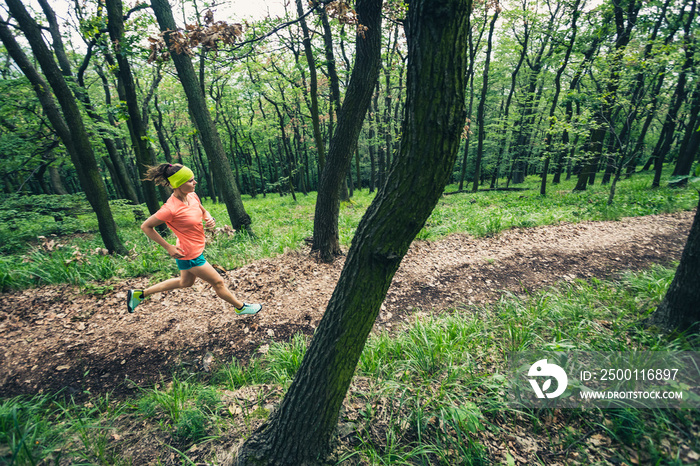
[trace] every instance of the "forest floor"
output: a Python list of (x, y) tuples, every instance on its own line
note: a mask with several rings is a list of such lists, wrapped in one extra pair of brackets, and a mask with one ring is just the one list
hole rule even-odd
[[(264, 303), (263, 311), (255, 316), (238, 316), (201, 281), (189, 288), (152, 296), (130, 314), (126, 310), (127, 289), (147, 287), (149, 277), (100, 284), (96, 287), (50, 286), (0, 295), (0, 394), (4, 397), (23, 394), (63, 392), (76, 397), (108, 393), (117, 397), (128, 396), (171, 375), (178, 367), (208, 373), (235, 357), (244, 363), (272, 341), (288, 340), (296, 331), (311, 334), (319, 323), (344, 263), (344, 256), (329, 264), (320, 263), (305, 250), (258, 261), (225, 274), (227, 282), (241, 300)], [(639, 270), (654, 264), (668, 265), (679, 260), (695, 213), (690, 211), (605, 222), (585, 222), (506, 231), (484, 239), (455, 234), (437, 242), (415, 241), (397, 272), (374, 329), (399, 329), (402, 323), (418, 315), (456, 308), (469, 312), (476, 306), (493, 302), (505, 293), (522, 295), (565, 280), (612, 277), (622, 270)]]

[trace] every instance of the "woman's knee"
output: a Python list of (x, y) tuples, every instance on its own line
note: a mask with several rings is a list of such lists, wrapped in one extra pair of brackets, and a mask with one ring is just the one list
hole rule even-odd
[(214, 289), (218, 292), (218, 291), (222, 291), (226, 289), (226, 287), (225, 283), (223, 279), (219, 278), (219, 279), (212, 282), (211, 284)]
[(181, 277), (180, 280), (180, 287), (182, 288), (192, 287), (195, 281), (195, 277)]

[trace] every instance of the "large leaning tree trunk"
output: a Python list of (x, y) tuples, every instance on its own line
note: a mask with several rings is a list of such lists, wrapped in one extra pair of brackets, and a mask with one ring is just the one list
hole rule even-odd
[(171, 34), (178, 30), (168, 0), (152, 0), (151, 4), (160, 28), (164, 35), (165, 44), (171, 51), (171, 56), (176, 68), (178, 76), (186, 95), (190, 113), (201, 136), (201, 141), (211, 165), (211, 169), (216, 172), (215, 180), (217, 184), (218, 191), (226, 206), (233, 227), (238, 230), (242, 228), (251, 231), (251, 219), (245, 210), (230, 164), (227, 158), (218, 132), (210, 115), (204, 95), (201, 90), (195, 70), (190, 57), (183, 53), (176, 53), (171, 47)]
[(322, 261), (329, 262), (335, 257), (341, 254), (338, 225), (340, 198), (340, 191), (350, 165), (379, 73), (381, 62), (381, 16), (382, 0), (358, 0), (356, 6), (358, 21), (363, 27), (358, 33), (356, 39), (356, 59), (338, 119), (337, 127), (331, 140), (326, 162), (321, 174), (315, 211), (312, 250), (318, 250)]
[(650, 317), (649, 322), (672, 332), (680, 332), (689, 331), (700, 334), (700, 328), (698, 324), (700, 320), (700, 287), (698, 282), (700, 275), (700, 204), (694, 218), (689, 235), (673, 280), (663, 300), (656, 310)]
[[(117, 228), (108, 201), (107, 190), (98, 168), (93, 149), (76, 100), (42, 36), (40, 27), (27, 11), (21, 0), (5, 0), (10, 12), (18, 23), (33, 52), (34, 57), (39, 64), (63, 112), (63, 118), (69, 134), (62, 136), (62, 140), (66, 146), (76, 169), (82, 190), (96, 215), (102, 240), (109, 252), (125, 255), (127, 251), (117, 234)], [(37, 93), (46, 91), (34, 89)]]
[(292, 384), (279, 407), (239, 450), (236, 464), (295, 465), (320, 464), (326, 457), (342, 404), (368, 336), (372, 328), (393, 277), (416, 234), (420, 231), (444, 190), (455, 162), (465, 118), (465, 81), (467, 57), (467, 22), (472, 0), (448, 0), (437, 4), (428, 0), (410, 0), (405, 26), (408, 48), (407, 100), (399, 152), (386, 181), (360, 222), (344, 267), (326, 311)]

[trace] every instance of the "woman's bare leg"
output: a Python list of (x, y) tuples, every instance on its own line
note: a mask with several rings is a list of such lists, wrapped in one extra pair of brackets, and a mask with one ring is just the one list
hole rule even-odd
[(238, 300), (228, 288), (222, 278), (208, 262), (201, 266), (193, 267), (188, 270), (195, 276), (203, 280), (212, 285), (213, 289), (220, 298), (235, 306), (238, 310), (244, 306), (244, 302)]
[(181, 270), (180, 276), (169, 279), (152, 286), (143, 291), (143, 298), (144, 297), (157, 293), (182, 288), (190, 287), (195, 283), (196, 276), (189, 270)]

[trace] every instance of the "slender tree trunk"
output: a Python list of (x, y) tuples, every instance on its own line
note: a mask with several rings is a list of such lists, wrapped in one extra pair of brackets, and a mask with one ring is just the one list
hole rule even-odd
[(216, 186), (214, 178), (212, 171), (207, 169), (197, 137), (194, 135), (192, 136), (193, 158), (197, 157), (203, 173), (203, 175), (206, 180), (210, 198), (211, 198), (212, 202), (217, 203), (217, 195)]
[(475, 48), (473, 38), (474, 33), (470, 17), (468, 29), (469, 29), (468, 44), (470, 59), (468, 63), (467, 74), (467, 81), (469, 88), (469, 104), (467, 108), (467, 121), (465, 135), (464, 148), (462, 158), (460, 178), (458, 190), (462, 192), (466, 176), (468, 163), (468, 159), (471, 139), (471, 125), (474, 95), (474, 59), (477, 47)]
[(49, 32), (52, 38), (52, 47), (60, 68), (63, 75), (70, 79), (74, 77), (71, 70), (71, 65), (65, 50), (60, 32), (58, 23), (54, 11), (47, 0), (38, 0), (39, 3), (46, 17), (49, 27)]
[(318, 101), (318, 84), (315, 60), (311, 46), (311, 41), (309, 31), (304, 14), (302, 0), (296, 0), (296, 5), (303, 36), (303, 44), (309, 70), (309, 95), (311, 103), (310, 107), (313, 133), (317, 151), (319, 170), (322, 171), (325, 164), (325, 142), (322, 136), (320, 126), (320, 117)]
[(266, 197), (266, 185), (264, 176), (264, 172), (259, 154), (254, 140), (250, 133), (248, 136), (254, 151), (255, 156), (258, 168), (258, 174), (260, 178), (260, 184), (263, 196)]
[(60, 174), (59, 168), (56, 163), (53, 163), (48, 166), (51, 187), (54, 193), (60, 195), (67, 195), (68, 193), (64, 185), (63, 180)]
[(532, 150), (531, 146), (532, 134), (539, 104), (537, 86), (542, 63), (536, 60), (535, 65), (531, 71), (528, 88), (520, 120), (518, 137), (515, 143), (513, 165), (512, 163), (511, 181), (515, 184), (519, 184), (524, 182), (526, 175), (527, 160)]
[(610, 72), (605, 90), (605, 96), (600, 105), (600, 109), (595, 117), (596, 123), (595, 128), (591, 130), (591, 153), (583, 163), (583, 168), (580, 173), (574, 191), (585, 191), (588, 184), (592, 184), (602, 152), (605, 138), (607, 125), (612, 124), (613, 109), (617, 102), (617, 94), (620, 84), (620, 77), (623, 64), (624, 52), (631, 39), (631, 34), (636, 23), (638, 14), (643, 2), (635, 0), (629, 0), (625, 6), (622, 2), (613, 4), (616, 36), (614, 49), (611, 54)]
[(318, 250), (322, 261), (330, 262), (338, 255), (342, 253), (339, 241), (338, 222), (341, 185), (345, 179), (364, 119), (372, 97), (373, 90), (379, 74), (380, 65), (381, 27), (381, 17), (377, 11), (381, 9), (382, 0), (367, 0), (357, 4), (358, 20), (369, 29), (357, 34), (356, 43), (356, 58), (349, 84), (338, 120), (338, 126), (329, 146), (327, 165), (321, 174), (315, 211), (312, 250)]
[(681, 144), (677, 163), (672, 176), (685, 176), (689, 175), (694, 160), (700, 153), (698, 149), (700, 146), (700, 82), (697, 82), (695, 91), (691, 100), (691, 105), (690, 116), (683, 140)]
[[(434, 3), (420, 0), (410, 2), (406, 27), (409, 55), (406, 111), (399, 154), (387, 181), (361, 221), (344, 267), (325, 314), (292, 384), (278, 409), (239, 449), (237, 465), (304, 465), (321, 464), (327, 455), (340, 410), (362, 351), (393, 277), (416, 234), (420, 231), (440, 197), (453, 169), (465, 118), (464, 97), (467, 54), (465, 49), (467, 18), (471, 4), (469, 0), (448, 0), (435, 9)], [(361, 11), (363, 0), (359, 0), (356, 8)], [(434, 89), (445, 90), (436, 96)], [(361, 24), (369, 24), (365, 15)]]
[[(181, 83), (186, 94), (190, 112), (201, 135), (201, 139), (210, 163), (210, 168), (216, 172), (217, 191), (226, 205), (231, 222), (234, 229), (252, 231), (250, 216), (246, 213), (241, 196), (236, 184), (218, 132), (211, 118), (204, 96), (201, 91), (191, 59), (186, 55), (172, 53), (171, 56), (175, 65)], [(177, 30), (170, 5), (167, 0), (152, 0), (151, 4), (161, 31), (165, 32), (164, 37), (166, 45), (170, 48), (171, 42), (170, 35)]]
[[(648, 106), (647, 112), (647, 116), (637, 138), (637, 142), (632, 152), (641, 158), (648, 130), (656, 117), (657, 117), (656, 112), (661, 94), (661, 90), (665, 79), (666, 71), (662, 70), (657, 78), (653, 89), (651, 93), (652, 97), (651, 102)], [(654, 162), (654, 158), (652, 154), (643, 167), (642, 171), (647, 171)]]
[(158, 97), (157, 93), (154, 97), (154, 107), (156, 111), (156, 118), (153, 118), (153, 126), (156, 131), (159, 143), (163, 152), (163, 154), (167, 162), (172, 163), (172, 155), (169, 143), (165, 134), (165, 128), (163, 122), (163, 114), (159, 106), (158, 101)]
[[(320, 12), (320, 16), (323, 29), (324, 49), (325, 54), (331, 93), (331, 100), (332, 104), (331, 111), (333, 114), (333, 108), (335, 108), (335, 113), (339, 113), (341, 109), (340, 82), (337, 72), (336, 62), (333, 49), (332, 33), (325, 8), (321, 8)], [(332, 128), (329, 132), (329, 136), (333, 136), (333, 131)], [(330, 120), (332, 121), (332, 114)]]
[(298, 125), (295, 123), (293, 123), (294, 138), (296, 149), (296, 154), (297, 156), (294, 160), (294, 165), (297, 172), (297, 184), (304, 195), (308, 194), (304, 177), (304, 173), (302, 169), (299, 168), (302, 151), (302, 147), (301, 134)]
[[(129, 62), (125, 53), (120, 46), (124, 36), (124, 30), (122, 4), (121, 0), (105, 0), (108, 14), (108, 27), (110, 38), (114, 47), (118, 64), (118, 75), (124, 87), (131, 131), (130, 131), (132, 142), (136, 156), (139, 178), (144, 179), (149, 166), (156, 165), (155, 155), (149, 147), (146, 129), (143, 124), (136, 93), (136, 87)], [(151, 182), (143, 182), (142, 188), (148, 210), (152, 215), (159, 210), (160, 206), (157, 194), (155, 184)]]
[(571, 28), (572, 33), (571, 38), (560, 67), (557, 71), (555, 78), (555, 93), (550, 107), (549, 118), (549, 129), (546, 139), (545, 158), (540, 189), (540, 195), (546, 195), (546, 187), (551, 155), (552, 140), (554, 136), (555, 118), (555, 114), (561, 90), (561, 78), (566, 68), (575, 43), (577, 32), (577, 20), (580, 14), (579, 5), (581, 0), (576, 0), (573, 6)]
[(374, 142), (375, 134), (373, 112), (370, 110), (368, 118), (368, 154), (370, 161), (370, 170), (369, 189), (369, 193), (373, 193), (375, 191), (376, 179), (376, 161), (375, 144)]
[(665, 118), (661, 134), (664, 142), (657, 145), (657, 149), (652, 156), (655, 160), (654, 164), (655, 168), (655, 175), (652, 184), (652, 188), (660, 186), (660, 181), (664, 162), (666, 156), (670, 150), (674, 135), (678, 114), (687, 94), (686, 85), (689, 73), (691, 73), (695, 66), (694, 58), (697, 40), (691, 37), (691, 26), (694, 21), (696, 9), (696, 1), (692, 0), (691, 7), (685, 27), (685, 32), (683, 42), (685, 46), (685, 59), (675, 87), (670, 106)]
[(500, 12), (500, 6), (496, 4), (496, 9), (494, 12), (489, 28), (487, 43), (486, 57), (483, 71), (481, 95), (477, 111), (478, 139), (476, 161), (475, 159), (474, 180), (472, 188), (472, 192), (477, 192), (481, 173), (481, 164), (483, 156), (485, 133), (485, 104), (488, 91), (488, 78), (491, 56), (494, 28)]
[(289, 139), (286, 134), (284, 118), (277, 103), (265, 97), (274, 107), (278, 116), (279, 126), (280, 126), (281, 138), (280, 159), (283, 153), (287, 161), (286, 168), (287, 168), (288, 188), (294, 201), (296, 202), (296, 196), (293, 182), (294, 168), (292, 150), (289, 143)]
[(20, 0), (7, 0), (6, 3), (12, 15), (17, 21), (31, 47), (35, 57), (41, 68), (62, 109), (63, 117), (59, 113), (45, 83), (24, 54), (7, 27), (1, 19), (0, 36), (7, 49), (13, 48), (12, 56), (33, 85), (45, 111), (54, 113), (50, 123), (58, 125), (60, 129), (54, 126), (67, 149), (75, 166), (83, 190), (97, 217), (99, 230), (105, 246), (110, 252), (125, 255), (127, 251), (118, 236), (116, 227), (109, 204), (105, 185), (100, 175), (94, 153), (76, 101), (53, 58), (53, 54), (44, 43), (39, 26), (29, 14)]
[(517, 77), (520, 69), (525, 60), (527, 53), (527, 45), (529, 38), (528, 34), (525, 34), (523, 41), (521, 53), (520, 53), (518, 62), (511, 73), (511, 83), (508, 95), (505, 103), (503, 117), (503, 124), (500, 133), (501, 139), (498, 150), (497, 157), (497, 161), (491, 183), (493, 189), (496, 185), (500, 164), (504, 157), (505, 152), (508, 145), (509, 135), (509, 125), (508, 118), (512, 99), (516, 89)]

